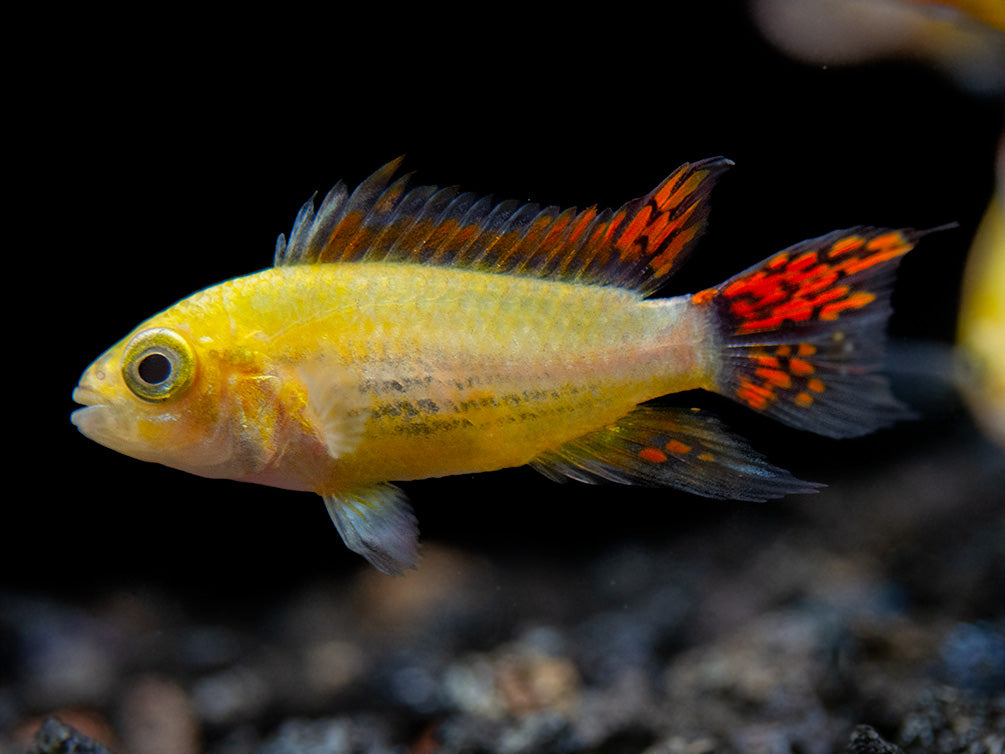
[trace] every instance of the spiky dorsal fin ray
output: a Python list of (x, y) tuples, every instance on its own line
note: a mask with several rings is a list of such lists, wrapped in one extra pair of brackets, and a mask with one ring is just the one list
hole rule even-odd
[(450, 187), (420, 186), (408, 190), (408, 176), (393, 179), (402, 158), (387, 163), (350, 193), (342, 182), (334, 186), (315, 211), (313, 199), (306, 203), (298, 214), (288, 242), (281, 235), (276, 243), (275, 266), (340, 262), (388, 261), (426, 263), (580, 283), (613, 285), (649, 294), (662, 285), (703, 230), (708, 212), (707, 198), (718, 175), (733, 163), (720, 157), (682, 165), (647, 195), (628, 202), (617, 210), (565, 209), (508, 201), (498, 202)]

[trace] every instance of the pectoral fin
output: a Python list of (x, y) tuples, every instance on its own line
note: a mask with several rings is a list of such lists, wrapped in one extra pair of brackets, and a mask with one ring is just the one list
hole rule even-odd
[(325, 367), (322, 362), (302, 364), (294, 371), (306, 394), (307, 414), (332, 458), (339, 458), (352, 452), (362, 439), (368, 414), (365, 395), (358, 388), (358, 382), (349, 373)]
[(418, 529), (416, 519), (403, 493), (394, 485), (381, 483), (335, 495), (327, 494), (322, 496), (329, 513), (343, 540), (349, 548), (364, 557), (381, 572), (392, 575), (401, 575), (405, 569), (415, 569), (418, 558)]

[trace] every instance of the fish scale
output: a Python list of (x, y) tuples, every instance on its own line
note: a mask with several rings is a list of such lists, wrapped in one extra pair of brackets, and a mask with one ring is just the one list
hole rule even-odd
[[(444, 268), (417, 269), (404, 264), (335, 264), (322, 275), (305, 267), (280, 268), (258, 277), (254, 286), (230, 286), (221, 309), (232, 332), (252, 335), (234, 338), (236, 350), (267, 343), (274, 364), (259, 367), (266, 372), (316, 359), (320, 371), (353, 372), (367, 412), (365, 437), (352, 454), (339, 460), (331, 485), (371, 483), (374, 469), (402, 480), (522, 465), (544, 450), (625, 414), (637, 403), (670, 392), (698, 386), (693, 354), (696, 337), (682, 338), (679, 359), (666, 359), (670, 334), (687, 332), (679, 320), (682, 307), (653, 302), (641, 306), (638, 294), (620, 289), (506, 277)], [(270, 288), (281, 300), (263, 317), (256, 303), (268, 299)], [(345, 300), (362, 302), (358, 306), (344, 307)]]

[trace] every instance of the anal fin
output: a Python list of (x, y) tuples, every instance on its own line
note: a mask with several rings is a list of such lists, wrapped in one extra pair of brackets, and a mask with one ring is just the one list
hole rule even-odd
[(402, 491), (393, 484), (381, 483), (337, 494), (326, 494), (322, 496), (329, 514), (347, 547), (365, 558), (381, 572), (391, 575), (401, 575), (406, 569), (415, 569), (418, 559), (418, 528), (416, 519)]
[(611, 481), (624, 484), (673, 487), (706, 497), (752, 501), (762, 501), (790, 494), (816, 492), (822, 485), (797, 479), (788, 472), (771, 464), (739, 437), (729, 432), (718, 419), (699, 410), (644, 406), (638, 408), (613, 425), (583, 436), (539, 456), (529, 465), (557, 482), (569, 478), (588, 483)]

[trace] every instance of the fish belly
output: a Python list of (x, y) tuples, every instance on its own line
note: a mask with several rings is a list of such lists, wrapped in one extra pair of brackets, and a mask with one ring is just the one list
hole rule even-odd
[(521, 465), (547, 450), (617, 421), (640, 402), (671, 392), (702, 386), (706, 370), (701, 362), (703, 328), (684, 298), (645, 302), (633, 291), (446, 268), (389, 263), (350, 263), (321, 266), (280, 268), (263, 273), (288, 297), (276, 336), (289, 360), (318, 359), (345, 390), (356, 390), (366, 421), (358, 446), (336, 462), (338, 486), (476, 472)]

